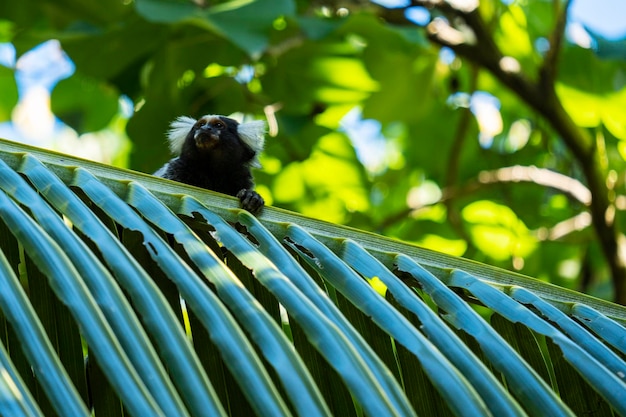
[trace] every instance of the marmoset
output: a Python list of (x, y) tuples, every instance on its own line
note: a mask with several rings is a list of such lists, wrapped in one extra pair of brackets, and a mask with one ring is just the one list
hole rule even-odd
[(265, 123), (260, 120), (242, 123), (228, 117), (217, 115), (205, 115), (197, 120), (190, 117), (181, 116), (171, 123), (167, 137), (171, 151), (176, 156), (156, 171), (154, 175), (184, 183), (235, 196), (239, 199), (243, 208), (253, 213), (258, 212), (264, 205), (264, 199), (254, 190), (254, 183), (251, 171), (251, 167), (261, 167), (257, 156), (264, 146)]

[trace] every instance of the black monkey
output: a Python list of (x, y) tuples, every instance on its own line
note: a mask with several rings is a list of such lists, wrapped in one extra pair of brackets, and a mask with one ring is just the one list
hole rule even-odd
[(206, 115), (197, 120), (184, 116), (178, 117), (171, 125), (167, 137), (172, 154), (178, 155), (169, 161), (154, 174), (161, 177), (238, 197), (243, 208), (253, 213), (259, 211), (264, 205), (264, 199), (253, 190), (254, 184), (250, 167), (259, 167), (258, 154), (264, 147), (265, 122), (259, 120), (243, 123), (239, 123), (233, 119), (218, 115)]

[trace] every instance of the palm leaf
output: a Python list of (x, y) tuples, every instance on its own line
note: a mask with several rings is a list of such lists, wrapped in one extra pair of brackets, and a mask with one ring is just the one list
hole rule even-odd
[(617, 305), (479, 263), (439, 254), (402, 242), (267, 207), (259, 219), (237, 208), (234, 199), (139, 173), (118, 169), (0, 140), (0, 306), (3, 329), (0, 347), (0, 414), (5, 415), (117, 415), (214, 415), (476, 415), (511, 416), (534, 415), (626, 415), (625, 308)]

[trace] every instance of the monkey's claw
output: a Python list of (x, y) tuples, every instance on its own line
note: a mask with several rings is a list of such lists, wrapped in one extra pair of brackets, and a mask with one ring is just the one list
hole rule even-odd
[(242, 208), (252, 213), (258, 213), (264, 205), (264, 200), (258, 193), (253, 190), (246, 189), (242, 189), (237, 193), (236, 197), (240, 200)]

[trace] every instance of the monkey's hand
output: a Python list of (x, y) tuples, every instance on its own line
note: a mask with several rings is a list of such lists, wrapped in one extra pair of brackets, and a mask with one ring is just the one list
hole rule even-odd
[(237, 193), (236, 197), (240, 200), (242, 208), (254, 214), (260, 211), (264, 204), (264, 200), (258, 193), (253, 190), (246, 189), (242, 189)]

